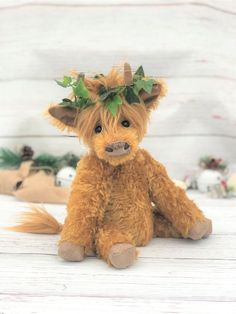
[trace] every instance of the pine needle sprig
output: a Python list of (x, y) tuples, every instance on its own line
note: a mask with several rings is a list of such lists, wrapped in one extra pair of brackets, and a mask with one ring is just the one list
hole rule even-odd
[[(31, 158), (32, 162), (31, 169), (34, 170), (42, 170), (56, 174), (58, 171), (64, 167), (71, 167), (76, 168), (78, 162), (79, 162), (80, 158), (76, 155), (72, 153), (67, 153), (61, 156), (55, 156), (47, 153), (45, 154), (41, 154), (33, 158)], [(21, 164), (24, 160), (24, 155), (22, 155), (22, 149), (18, 152), (14, 152), (9, 149), (5, 148), (0, 148), (0, 168), (7, 169), (15, 169), (19, 168)]]
[(16, 153), (12, 151), (9, 149), (5, 148), (1, 148), (0, 151), (0, 168), (9, 169), (14, 168), (18, 168), (20, 165), (22, 161), (22, 157), (20, 153)]

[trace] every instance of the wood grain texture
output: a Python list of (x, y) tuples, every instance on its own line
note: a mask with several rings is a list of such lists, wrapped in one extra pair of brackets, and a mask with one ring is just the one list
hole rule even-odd
[[(85, 72), (97, 73), (107, 71), (111, 66), (128, 59), (134, 67), (142, 63), (149, 75), (172, 76), (199, 76), (222, 77), (235, 80), (235, 56), (233, 52), (235, 41), (235, 16), (225, 14), (199, 6), (193, 8), (188, 6), (164, 6), (138, 7), (114, 6), (95, 7), (91, 6), (79, 7), (59, 6), (55, 8), (47, 5), (35, 5), (12, 8), (1, 11), (1, 39), (0, 43), (3, 48), (0, 52), (2, 64), (0, 74), (4, 73), (4, 79), (31, 78), (50, 78), (59, 76), (70, 68), (78, 68)], [(16, 54), (21, 56), (17, 59)], [(28, 17), (23, 19), (22, 15)]]
[[(101, 313), (155, 313), (198, 313), (211, 314), (220, 310), (230, 314), (234, 314), (236, 307), (236, 295), (235, 291), (236, 279), (235, 263), (236, 257), (235, 247), (236, 237), (234, 222), (236, 218), (235, 209), (235, 199), (223, 200), (212, 200), (201, 194), (191, 193), (189, 194), (213, 221), (214, 229), (213, 235), (208, 239), (197, 242), (177, 239), (153, 239), (148, 246), (140, 249), (140, 255), (138, 261), (132, 268), (120, 271), (110, 267), (102, 261), (94, 258), (87, 258), (83, 263), (72, 263), (64, 262), (55, 255), (58, 236), (48, 236), (13, 233), (0, 229), (0, 311), (5, 314), (52, 314), (55, 310), (59, 313), (77, 313), (81, 311), (88, 313), (94, 312)], [(25, 204), (14, 201), (10, 196), (0, 197), (0, 215), (1, 227), (11, 224), (15, 215), (24, 209)], [(65, 213), (65, 207), (60, 205), (47, 205), (48, 210), (62, 221)]]
[(33, 2), (29, 0), (10, 0), (7, 2), (0, 2), (0, 8), (9, 8), (13, 7), (38, 5), (59, 6), (121, 6), (181, 6), (201, 6), (211, 10), (215, 10), (227, 14), (235, 14), (236, 5), (234, 1), (230, 0), (205, 0), (201, 1), (199, 0), (195, 1), (187, 0), (182, 0), (178, 1), (168, 0), (163, 1), (159, 0), (151, 0), (147, 1), (141, 0), (70, 0), (65, 2), (64, 0), (34, 0)]
[[(148, 136), (144, 141), (144, 146), (151, 150), (152, 154), (169, 166), (171, 174), (178, 177), (183, 177), (187, 170), (195, 165), (200, 156), (212, 153), (235, 163), (236, 113), (235, 109), (236, 93), (236, 73), (235, 60), (236, 32), (235, 1), (231, 0), (223, 1), (219, 0), (195, 1), (184, 0), (180, 1), (106, 0), (71, 0), (67, 1), (59, 0), (11, 0), (0, 4), (0, 93), (1, 97), (0, 110), (0, 144), (13, 148), (24, 143), (33, 145), (36, 151), (49, 151), (58, 155), (68, 151), (84, 152), (85, 148), (73, 139), (60, 138), (61, 133), (48, 124), (40, 115), (48, 103), (59, 100), (66, 94), (52, 81), (73, 68), (77, 68), (87, 73), (105, 72), (113, 65), (117, 65), (128, 59), (135, 69), (141, 63), (148, 74), (166, 78), (169, 88), (168, 95), (159, 108), (152, 116)], [(179, 162), (181, 167), (175, 167)]]

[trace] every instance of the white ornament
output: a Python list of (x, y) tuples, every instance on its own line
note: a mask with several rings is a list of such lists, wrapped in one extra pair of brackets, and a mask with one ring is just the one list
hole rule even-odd
[(74, 168), (72, 167), (64, 167), (57, 173), (56, 178), (56, 183), (58, 186), (65, 187), (69, 187), (71, 184), (75, 176), (76, 172)]
[(203, 170), (199, 175), (197, 179), (197, 183), (199, 191), (205, 193), (203, 192), (208, 192), (210, 191), (212, 186), (219, 184), (223, 181), (223, 177), (221, 173), (219, 171), (207, 169), (205, 170)]

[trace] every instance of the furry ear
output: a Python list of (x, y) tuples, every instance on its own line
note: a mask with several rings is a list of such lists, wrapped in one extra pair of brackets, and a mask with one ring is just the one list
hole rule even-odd
[(72, 128), (76, 127), (77, 109), (74, 108), (64, 107), (57, 105), (49, 108), (48, 111), (49, 115), (53, 117), (55, 119), (60, 123), (66, 127), (70, 127)]
[(147, 109), (152, 110), (150, 109), (155, 109), (158, 101), (160, 98), (166, 95), (166, 91), (167, 91), (166, 85), (163, 81), (159, 80), (156, 82), (157, 83), (153, 85), (152, 92), (149, 94), (143, 90), (141, 91), (140, 96), (140, 97), (143, 101)]
[[(157, 80), (155, 84), (153, 86), (152, 90), (150, 94), (145, 91), (142, 89), (139, 95), (143, 102), (144, 102), (145, 106), (148, 110), (155, 109), (158, 103), (159, 98), (165, 96), (167, 88), (166, 89), (166, 84), (161, 80)], [(124, 81), (125, 85), (131, 85), (133, 82), (133, 77), (131, 67), (128, 63), (124, 63)]]

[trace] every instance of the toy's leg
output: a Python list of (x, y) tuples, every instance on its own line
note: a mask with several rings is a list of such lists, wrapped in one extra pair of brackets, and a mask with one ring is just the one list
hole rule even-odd
[(95, 232), (93, 227), (88, 225), (87, 228), (82, 228), (83, 226), (81, 222), (76, 220), (75, 218), (68, 215), (63, 226), (63, 227), (58, 248), (58, 255), (64, 259), (68, 261), (78, 262), (83, 260), (87, 256), (93, 256), (92, 252), (93, 250), (94, 234)]
[[(155, 214), (154, 217), (154, 237), (161, 237), (166, 238), (168, 237), (181, 238), (182, 236), (167, 219), (163, 216), (159, 214)], [(197, 240), (202, 238), (206, 238), (211, 234), (212, 230), (212, 225), (211, 220), (205, 218), (205, 221), (201, 222), (201, 221), (196, 222), (190, 230), (187, 237), (193, 240)]]
[(135, 260), (137, 255), (136, 250), (132, 236), (124, 232), (113, 226), (105, 226), (98, 231), (96, 238), (96, 247), (98, 255), (108, 263), (108, 264), (120, 269), (125, 268), (133, 264)]
[(210, 220), (205, 217), (201, 210), (197, 207), (195, 203), (189, 199), (185, 192), (181, 188), (176, 186), (174, 182), (170, 179), (165, 169), (165, 167), (146, 154), (147, 162), (146, 160), (147, 167), (147, 171), (149, 179), (150, 199), (155, 205), (160, 213), (165, 217), (184, 238), (190, 238), (194, 240), (200, 239), (209, 235), (212, 230), (212, 225)]
[(153, 192), (153, 200), (160, 213), (165, 217), (184, 238), (190, 238), (196, 240), (206, 237), (210, 235), (212, 231), (212, 224), (210, 220), (206, 218), (200, 209), (196, 206), (194, 202), (189, 199), (185, 193), (181, 188), (175, 186), (171, 180), (164, 176), (160, 176), (158, 180), (156, 185), (154, 185), (155, 190)]
[(181, 236), (176, 230), (170, 222), (165, 218), (161, 215), (157, 213), (155, 213), (154, 216), (154, 237), (158, 237), (167, 238), (169, 237), (180, 238)]

